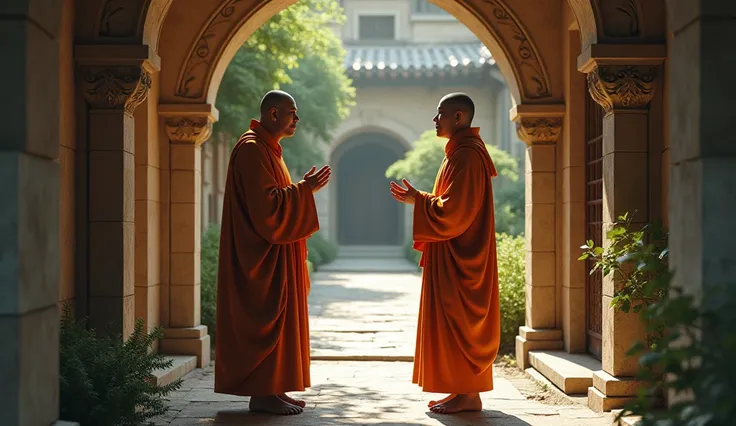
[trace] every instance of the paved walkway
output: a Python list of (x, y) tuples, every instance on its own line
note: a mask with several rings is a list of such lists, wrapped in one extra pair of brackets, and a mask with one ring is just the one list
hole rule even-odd
[(170, 413), (155, 423), (162, 426), (228, 425), (409, 425), (494, 425), (594, 426), (611, 424), (610, 416), (599, 415), (549, 389), (541, 386), (527, 378), (518, 369), (499, 366), (495, 370), (495, 389), (483, 395), (484, 411), (450, 416), (435, 415), (427, 410), (426, 401), (439, 395), (424, 393), (411, 382), (412, 362), (392, 361), (413, 357), (421, 278), (416, 273), (362, 273), (320, 272), (313, 275), (310, 299), (310, 321), (313, 355), (315, 359), (312, 363), (312, 387), (303, 393), (291, 395), (307, 400), (308, 404), (303, 415), (284, 417), (248, 413), (246, 398), (213, 393), (214, 378), (212, 366), (192, 372), (185, 379), (182, 389), (171, 395)]

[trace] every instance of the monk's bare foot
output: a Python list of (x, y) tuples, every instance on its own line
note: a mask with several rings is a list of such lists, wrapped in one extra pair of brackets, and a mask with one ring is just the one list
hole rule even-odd
[(451, 394), (446, 397), (436, 401), (435, 400), (431, 400), (428, 404), (428, 407), (431, 408), (431, 407), (445, 402), (456, 396), (456, 394)]
[(305, 401), (301, 400), (297, 400), (290, 397), (286, 394), (285, 393), (283, 394), (279, 394), (278, 397), (284, 401), (293, 405), (300, 406), (298, 407), (304, 408), (306, 405)]
[(250, 398), (249, 409), (253, 412), (261, 412), (279, 415), (292, 415), (299, 414), (303, 412), (302, 408), (284, 401), (276, 395), (271, 396), (254, 396)]
[(468, 411), (480, 411), (482, 408), (482, 403), (479, 394), (475, 393), (476, 394), (460, 394), (442, 403), (436, 405), (430, 408), (433, 413), (440, 414), (450, 414)]

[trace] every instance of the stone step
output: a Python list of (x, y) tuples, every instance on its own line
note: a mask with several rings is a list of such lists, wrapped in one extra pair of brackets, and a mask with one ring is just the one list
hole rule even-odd
[(166, 358), (172, 360), (173, 362), (172, 366), (166, 369), (155, 370), (153, 373), (156, 380), (157, 385), (162, 386), (169, 384), (183, 377), (187, 374), (195, 369), (197, 364), (197, 357), (188, 355), (167, 355)]
[(409, 262), (402, 257), (396, 257), (388, 259), (365, 257), (348, 258), (338, 257), (335, 261), (318, 267), (317, 272), (363, 273), (416, 273), (420, 270), (417, 265)]
[(593, 373), (602, 368), (601, 362), (586, 354), (572, 354), (562, 351), (530, 351), (529, 356), (530, 364), (556, 386), (568, 395), (576, 395), (587, 394), (588, 390), (593, 384)]

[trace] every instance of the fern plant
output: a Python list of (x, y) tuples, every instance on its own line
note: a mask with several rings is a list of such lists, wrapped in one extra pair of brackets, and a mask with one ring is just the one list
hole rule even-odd
[(181, 387), (181, 379), (161, 387), (155, 383), (153, 372), (158, 369), (169, 368), (173, 363), (162, 355), (151, 350), (153, 343), (164, 336), (160, 326), (149, 333), (145, 332), (143, 319), (137, 319), (132, 335), (124, 342), (120, 335), (97, 335), (95, 331), (86, 327), (86, 320), (76, 322), (70, 304), (64, 304), (60, 337), (60, 419), (74, 421), (86, 426), (129, 426), (152, 425), (151, 419), (167, 412), (165, 397)]

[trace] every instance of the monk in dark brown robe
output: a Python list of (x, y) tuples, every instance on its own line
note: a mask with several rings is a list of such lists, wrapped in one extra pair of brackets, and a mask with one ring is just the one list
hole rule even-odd
[(285, 92), (273, 91), (266, 94), (262, 100), (260, 121), (253, 120), (248, 131), (241, 136), (231, 153), (226, 180), (220, 242), (217, 305), (217, 333), (215, 357), (215, 392), (250, 397), (249, 410), (285, 415), (301, 413), (306, 403), (287, 396), (286, 392), (301, 391), (310, 386), (310, 351), (307, 297), (310, 285), (307, 264), (306, 239), (320, 228), (313, 194), (328, 184), (331, 171), (326, 165), (317, 172), (315, 166), (299, 182), (293, 183), (282, 155), (281, 139), (294, 135), (299, 119), (295, 100)]
[(413, 219), (414, 248), (422, 252), (420, 264), (423, 268), (422, 286), (414, 366), (413, 379), (426, 392), (450, 394), (445, 398), (428, 404), (432, 412), (449, 414), (464, 411), (478, 411), (483, 409), (479, 393), (493, 389), (492, 365), (498, 352), (500, 340), (500, 317), (492, 179), (498, 174), (477, 129), (471, 126), (475, 106), (468, 95), (456, 93), (445, 96), (440, 102), (434, 119), (437, 136), (449, 139), (445, 147), (446, 156), (440, 167), (432, 193), (419, 192), (404, 178), (404, 186), (391, 182), (391, 194), (400, 202), (414, 204)]

